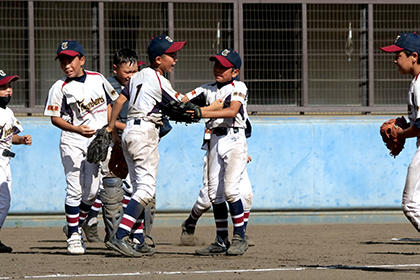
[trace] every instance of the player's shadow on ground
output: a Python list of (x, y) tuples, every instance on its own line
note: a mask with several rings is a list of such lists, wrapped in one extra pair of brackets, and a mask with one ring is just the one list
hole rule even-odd
[(420, 245), (420, 242), (417, 241), (413, 242), (414, 241), (409, 242), (405, 241), (406, 242), (398, 241), (385, 241), (387, 242), (379, 241), (368, 241), (366, 242), (362, 242), (359, 244), (372, 245), (409, 245), (411, 246), (416, 245)]
[(367, 254), (387, 255), (408, 255), (406, 256), (420, 255), (420, 253), (408, 252), (371, 252)]

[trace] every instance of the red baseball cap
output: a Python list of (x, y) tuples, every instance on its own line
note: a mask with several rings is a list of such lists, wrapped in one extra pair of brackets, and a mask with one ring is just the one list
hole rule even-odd
[(416, 52), (420, 54), (420, 36), (416, 33), (403, 33), (398, 35), (393, 45), (388, 46), (379, 48), (383, 51), (388, 52), (399, 52), (403, 50), (407, 50), (411, 52)]
[(0, 70), (0, 85), (4, 85), (10, 82), (18, 80), (20, 77), (17, 75), (8, 75), (2, 70)]
[(66, 55), (72, 57), (74, 57), (80, 54), (83, 56), (84, 56), (84, 51), (82, 45), (76, 41), (69, 40), (65, 40), (59, 45), (57, 50), (57, 54), (55, 58), (56, 59), (61, 55)]
[(212, 61), (218, 60), (223, 66), (229, 68), (233, 67), (237, 69), (241, 69), (242, 61), (240, 56), (235, 50), (228, 48), (221, 51), (217, 54), (210, 57), (209, 60)]
[(164, 54), (170, 53), (174, 53), (182, 49), (187, 42), (187, 41), (174, 42), (170, 37), (165, 35), (161, 35), (152, 39), (148, 47), (148, 53), (150, 62), (154, 62), (155, 58)]

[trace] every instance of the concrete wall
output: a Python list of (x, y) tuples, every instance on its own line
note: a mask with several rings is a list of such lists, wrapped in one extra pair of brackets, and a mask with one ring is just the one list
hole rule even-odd
[[(254, 210), (276, 211), (299, 210), (326, 210), (379, 209), (400, 208), (401, 199), (407, 168), (416, 149), (414, 138), (407, 141), (405, 150), (395, 159), (390, 156), (379, 135), (380, 124), (392, 116), (370, 117), (297, 117), (282, 117), (252, 118), (253, 128), (253, 135), (248, 141), (250, 154), (252, 161), (247, 165), (254, 192)], [(11, 214), (52, 213), (62, 213), (65, 194), (65, 178), (59, 155), (59, 144), (60, 130), (51, 125), (49, 118), (39, 117), (18, 118), (25, 129), (20, 135), (31, 134), (33, 138), (33, 146), (15, 146), (11, 149), (17, 154), (11, 163), (13, 182)], [(203, 132), (203, 124), (184, 125), (180, 124), (173, 124), (173, 129), (161, 142), (159, 148), (161, 158), (159, 168), (157, 187), (157, 211), (188, 211), (194, 203), (201, 185), (202, 173), (202, 158), (205, 152), (200, 150)]]

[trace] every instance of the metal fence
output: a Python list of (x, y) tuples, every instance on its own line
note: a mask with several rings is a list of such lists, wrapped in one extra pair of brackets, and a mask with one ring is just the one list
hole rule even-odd
[(169, 2), (130, 0), (119, 1), (103, 0), (82, 1), (18, 0), (0, 2), (0, 68), (11, 74), (18, 74), (22, 80), (14, 84), (14, 94), (11, 105), (16, 113), (35, 115), (42, 114), (45, 99), (52, 84), (63, 76), (58, 63), (54, 59), (58, 45), (65, 39), (77, 40), (85, 47), (86, 60), (85, 69), (102, 72), (105, 76), (112, 76), (112, 54), (122, 47), (130, 47), (138, 52), (142, 60), (147, 61), (146, 49), (151, 37), (167, 34), (177, 40), (187, 40), (189, 45), (178, 53), (179, 61), (173, 74), (169, 76), (175, 89), (182, 93), (214, 79), (212, 75), (212, 63), (207, 60), (210, 56), (227, 47), (235, 48), (241, 55), (244, 61), (240, 76), (249, 88), (249, 111), (257, 113), (391, 113), (405, 112), (408, 87), (411, 77), (400, 75), (393, 64), (394, 55), (381, 52), (378, 47), (391, 44), (399, 33), (420, 31), (418, 17), (420, 10), (420, 2), (412, 0), (403, 0), (396, 4), (389, 0), (342, 0), (302, 1), (286, 0), (282, 1), (268, 0), (262, 1), (240, 0), (176, 0)]

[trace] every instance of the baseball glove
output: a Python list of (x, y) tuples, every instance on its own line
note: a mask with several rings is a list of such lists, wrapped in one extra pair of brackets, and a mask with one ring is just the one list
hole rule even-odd
[[(178, 102), (173, 100), (168, 104), (166, 106), (164, 112), (168, 115), (170, 120), (178, 122), (191, 123), (195, 122), (194, 123), (198, 122), (201, 118), (202, 115), (200, 107), (190, 102), (182, 103), (184, 102)], [(191, 111), (194, 113), (188, 112), (186, 111)]]
[(107, 156), (108, 149), (112, 141), (112, 135), (106, 130), (106, 126), (102, 127), (104, 128), (99, 129), (97, 134), (95, 138), (90, 144), (88, 147), (87, 156), (87, 161), (91, 163), (95, 163), (97, 164), (101, 161), (105, 160)]
[(404, 148), (405, 140), (398, 139), (398, 131), (409, 127), (409, 125), (404, 117), (401, 117), (396, 119), (392, 119), (388, 121), (383, 123), (380, 129), (380, 133), (382, 137), (382, 139), (386, 146), (390, 151), (390, 155), (396, 157), (402, 150)]
[(108, 166), (109, 170), (116, 176), (122, 179), (126, 178), (128, 174), (128, 168), (121, 146), (117, 145), (114, 145), (111, 152), (111, 155)]

